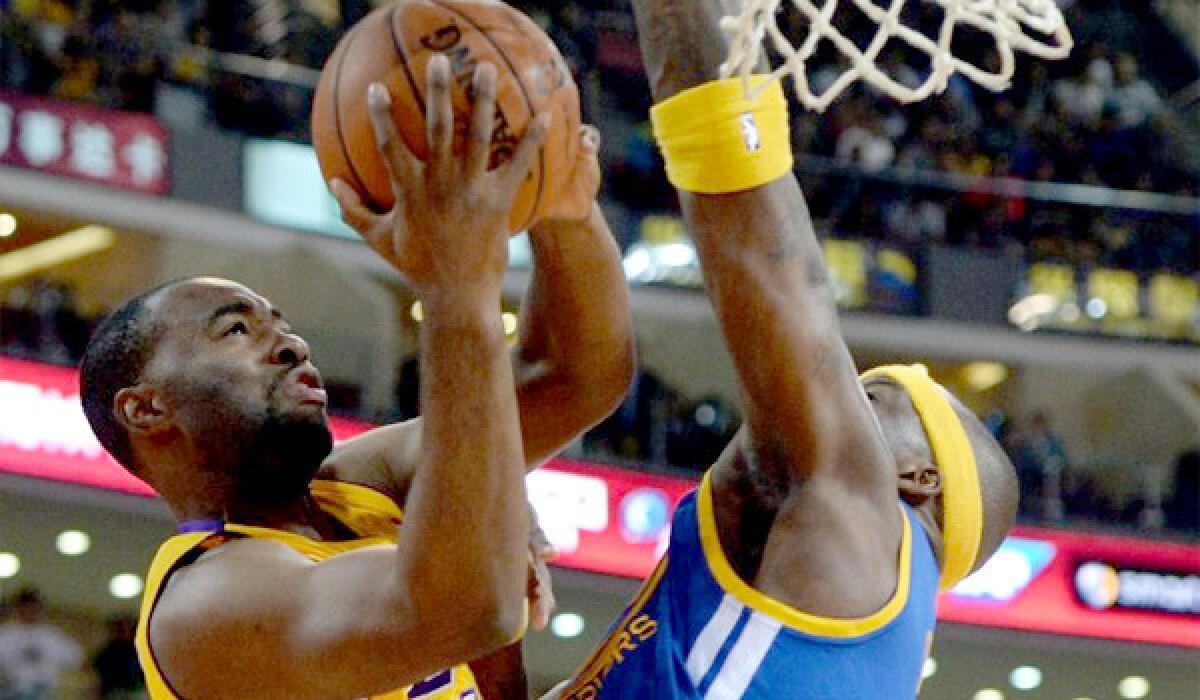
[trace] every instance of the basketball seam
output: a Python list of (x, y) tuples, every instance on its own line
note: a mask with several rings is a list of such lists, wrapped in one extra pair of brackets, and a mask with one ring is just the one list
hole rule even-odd
[[(527, 106), (528, 117), (531, 121), (534, 116), (533, 102), (521, 79), (520, 74), (510, 60), (506, 53), (487, 33), (474, 19), (465, 13), (438, 0), (429, 0), (429, 2), (461, 17), (485, 39), (495, 50), (505, 63), (513, 77)], [(538, 181), (534, 205), (529, 215), (521, 228), (528, 228), (541, 204), (544, 190), (545, 170), (545, 156), (544, 146), (538, 148)]]
[(420, 112), (424, 117), (426, 109), (424, 97), (413, 75), (409, 66), (403, 44), (397, 32), (396, 23), (396, 14), (399, 8), (398, 4), (392, 7), (389, 13), (388, 20), (389, 30), (393, 43), (395, 53), (400, 63)]
[(370, 196), (353, 160), (350, 155), (342, 128), (340, 92), (342, 68), (349, 53), (354, 40), (355, 30), (351, 30), (346, 39), (346, 44), (338, 60), (335, 71), (332, 95), (334, 111), (334, 124), (342, 157), (347, 164), (351, 178), (356, 189), (365, 198), (369, 200)]

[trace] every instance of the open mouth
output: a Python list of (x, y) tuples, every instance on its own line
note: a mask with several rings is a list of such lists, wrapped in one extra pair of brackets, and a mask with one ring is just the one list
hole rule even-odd
[(303, 403), (326, 405), (328, 400), (327, 393), (324, 388), (319, 373), (312, 367), (302, 367), (292, 371), (287, 393)]

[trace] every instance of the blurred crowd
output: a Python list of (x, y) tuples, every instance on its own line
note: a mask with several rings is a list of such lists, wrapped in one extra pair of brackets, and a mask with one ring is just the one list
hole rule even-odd
[(79, 362), (97, 319), (85, 317), (77, 308), (75, 292), (71, 287), (60, 282), (37, 278), (33, 278), (9, 288), (0, 301), (0, 353), (8, 356), (63, 365), (73, 365)]
[(2, 603), (0, 612), (0, 700), (51, 700), (65, 696), (101, 700), (143, 700), (147, 697), (144, 680), (137, 660), (134, 640), (135, 620), (125, 616), (115, 616), (109, 620), (107, 637), (90, 657), (86, 657), (83, 648), (75, 638), (51, 619), (38, 589), (26, 587), (18, 590)]
[[(1012, 90), (997, 96), (956, 76), (945, 93), (923, 103), (901, 107), (866, 88), (854, 88), (823, 116), (793, 109), (796, 151), (824, 158), (801, 168), (813, 211), (828, 232), (842, 236), (887, 239), (895, 243), (969, 245), (1035, 258), (1110, 265), (1144, 271), (1170, 269), (1191, 274), (1200, 268), (1200, 217), (1047, 203), (1023, 196), (999, 195), (985, 187), (964, 191), (894, 184), (887, 174), (906, 169), (965, 177), (988, 176), (1092, 185), (1188, 196), (1200, 195), (1196, 173), (1177, 162), (1163, 135), (1164, 93), (1134, 55), (1163, 60), (1170, 43), (1140, 24), (1136, 8), (1119, 0), (1064, 1), (1078, 44), (1070, 59), (1060, 63), (1020, 61)], [(369, 0), (128, 0), (0, 0), (0, 87), (158, 114), (172, 126), (203, 121), (254, 134), (307, 139), (310, 83), (341, 34), (371, 8)], [(636, 236), (637, 222), (648, 213), (675, 212), (676, 204), (645, 122), (650, 102), (627, 0), (516, 0), (553, 36), (580, 83), (586, 118), (603, 125), (606, 139), (606, 196), (616, 229), (627, 244)], [(308, 70), (299, 80), (267, 78), (213, 58), (229, 54), (282, 60)], [(912, 84), (929, 62), (911, 52), (891, 51), (881, 60), (888, 74)], [(818, 90), (840, 71), (835, 57), (820, 54), (809, 78)], [(988, 54), (969, 57), (987, 64)]]

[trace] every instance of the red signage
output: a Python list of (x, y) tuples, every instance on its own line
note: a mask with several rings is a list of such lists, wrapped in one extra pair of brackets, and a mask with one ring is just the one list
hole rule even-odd
[(112, 111), (81, 104), (0, 92), (0, 163), (25, 167), (54, 174), (90, 180), (126, 189), (153, 194), (165, 194), (169, 192), (168, 139), (166, 130), (154, 117), (143, 114)]
[[(951, 622), (1069, 635), (1200, 648), (1200, 546), (1022, 527), (1016, 529), (986, 566), (939, 599), (939, 618)], [(527, 477), (528, 492), (547, 534), (562, 554), (555, 564), (599, 573), (639, 578), (649, 574), (666, 546), (671, 517), (679, 501), (696, 485), (692, 480), (558, 458)], [(0, 471), (147, 496), (155, 493), (113, 461), (97, 443), (81, 410), (75, 370), (0, 357)], [(369, 430), (370, 424), (334, 418), (332, 422), (336, 438), (345, 439)]]
[(679, 501), (696, 486), (689, 480), (564, 459), (557, 459), (527, 477), (527, 489), (544, 531), (562, 554), (553, 563), (561, 566), (626, 577), (641, 578), (650, 574), (668, 543), (671, 518)]
[(939, 600), (939, 619), (955, 622), (1069, 635), (1200, 648), (1200, 546), (1186, 544), (1023, 527), (1017, 527), (988, 564)]

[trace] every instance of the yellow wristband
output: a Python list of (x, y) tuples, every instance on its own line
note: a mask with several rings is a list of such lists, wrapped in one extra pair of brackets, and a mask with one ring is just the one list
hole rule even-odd
[[(747, 190), (764, 185), (788, 173), (793, 165), (789, 134), (787, 107), (780, 84), (775, 80), (752, 99), (747, 99), (741, 77), (712, 81), (677, 94), (654, 106), (650, 112), (655, 137), (665, 160), (668, 179), (677, 188), (698, 193), (715, 194)], [(770, 76), (751, 76), (751, 86), (756, 87)]]

